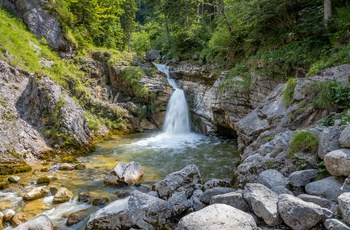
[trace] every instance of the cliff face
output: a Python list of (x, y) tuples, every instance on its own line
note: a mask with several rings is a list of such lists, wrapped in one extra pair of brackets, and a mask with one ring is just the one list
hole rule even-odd
[(0, 0), (0, 6), (2, 6), (9, 11), (14, 15), (22, 19), (27, 26), (29, 30), (39, 38), (45, 38), (48, 45), (54, 49), (60, 52), (61, 56), (71, 56), (75, 54), (74, 47), (64, 36), (61, 25), (55, 16), (51, 14), (45, 9), (49, 3), (47, 0), (18, 0), (14, 1), (10, 0)]
[(228, 72), (216, 73), (214, 66), (194, 66), (186, 64), (176, 65), (171, 69), (175, 79), (180, 82), (186, 93), (193, 114), (193, 118), (195, 129), (205, 134), (226, 135), (235, 136), (236, 132), (235, 123), (255, 108), (277, 85), (278, 81), (272, 79), (264, 78), (260, 76), (255, 76), (252, 80), (251, 84), (247, 85), (242, 78), (237, 77), (227, 80)]

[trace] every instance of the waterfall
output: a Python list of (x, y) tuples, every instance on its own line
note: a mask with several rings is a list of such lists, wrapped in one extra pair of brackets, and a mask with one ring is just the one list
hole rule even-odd
[(190, 133), (190, 125), (189, 112), (187, 103), (184, 92), (178, 87), (174, 80), (170, 76), (169, 71), (169, 67), (165, 65), (159, 64), (154, 63), (158, 70), (166, 74), (168, 82), (173, 87), (174, 91), (169, 100), (167, 108), (165, 121), (163, 127), (163, 132), (170, 135), (179, 134), (185, 134)]

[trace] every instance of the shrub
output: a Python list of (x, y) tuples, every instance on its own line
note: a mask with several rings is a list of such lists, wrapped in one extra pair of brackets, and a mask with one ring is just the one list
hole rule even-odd
[(286, 107), (289, 107), (293, 99), (295, 86), (296, 86), (296, 78), (290, 78), (285, 85), (285, 87), (282, 94), (282, 98), (283, 102)]
[(302, 131), (295, 133), (291, 139), (290, 144), (290, 148), (288, 153), (290, 156), (298, 152), (307, 152), (311, 153), (316, 154), (316, 153), (318, 149), (318, 135), (312, 132), (308, 131)]

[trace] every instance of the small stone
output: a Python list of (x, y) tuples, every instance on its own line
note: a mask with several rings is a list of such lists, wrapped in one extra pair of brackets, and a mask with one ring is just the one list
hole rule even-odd
[(10, 176), (8, 179), (9, 182), (12, 183), (18, 183), (21, 178), (18, 176)]
[(5, 213), (4, 218), (4, 220), (7, 221), (11, 220), (15, 215), (16, 214), (14, 210), (10, 209)]
[(16, 215), (12, 217), (10, 221), (12, 225), (16, 227), (26, 222), (27, 222), (28, 218), (26, 214), (24, 213), (20, 213), (16, 214)]
[(53, 202), (54, 204), (68, 202), (72, 197), (72, 192), (67, 189), (68, 188), (62, 187), (60, 188), (59, 188), (53, 199)]
[(46, 197), (49, 193), (50, 192), (42, 187), (39, 187), (35, 188), (30, 191), (26, 194), (25, 195), (23, 198), (24, 200), (29, 201), (45, 197), (45, 195)]

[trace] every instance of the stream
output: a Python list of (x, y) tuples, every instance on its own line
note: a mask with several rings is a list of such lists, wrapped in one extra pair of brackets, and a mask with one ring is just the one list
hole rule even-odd
[[(20, 184), (11, 184), (9, 192), (0, 192), (0, 211), (5, 212), (10, 208), (19, 213), (26, 213), (28, 220), (40, 213), (44, 213), (50, 217), (57, 229), (67, 230), (72, 229), (84, 229), (86, 221), (70, 227), (65, 226), (67, 218), (70, 213), (92, 207), (91, 212), (95, 211), (102, 206), (97, 207), (77, 201), (79, 192), (93, 191), (98, 196), (108, 197), (112, 201), (118, 199), (116, 191), (126, 191), (130, 192), (136, 189), (143, 191), (149, 190), (153, 184), (173, 172), (180, 170), (191, 163), (198, 166), (202, 176), (203, 182), (215, 178), (231, 180), (236, 164), (239, 159), (236, 140), (205, 136), (193, 133), (178, 135), (169, 135), (162, 133), (141, 133), (113, 136), (108, 140), (98, 144), (98, 150), (78, 159), (86, 164), (86, 170), (40, 172), (43, 165), (35, 165), (32, 172), (17, 174), (21, 177)], [(118, 187), (105, 185), (103, 181), (105, 177), (118, 162), (129, 162), (134, 161), (141, 163), (144, 174), (141, 186), (134, 186)], [(35, 182), (39, 177), (45, 175), (57, 178), (48, 185), (47, 190), (51, 186), (66, 187), (73, 192), (74, 196), (70, 202), (59, 204), (52, 204), (53, 195), (32, 201), (23, 201), (22, 197), (35, 186)], [(6, 230), (13, 229), (7, 226)]]
[[(236, 164), (239, 160), (236, 140), (202, 135), (190, 132), (190, 124), (189, 111), (184, 93), (169, 76), (169, 67), (156, 64), (157, 68), (166, 74), (169, 84), (173, 87), (174, 91), (169, 101), (163, 129), (162, 132), (121, 135), (114, 136), (98, 145), (98, 150), (78, 159), (87, 167), (83, 170), (65, 171), (55, 170), (43, 171), (42, 168), (53, 166), (40, 164), (34, 165), (32, 172), (17, 174), (21, 178), (18, 184), (11, 184), (9, 189), (0, 192), (0, 212), (6, 213), (7, 209), (12, 209), (17, 213), (25, 213), (27, 221), (39, 214), (44, 213), (51, 219), (57, 229), (64, 230), (76, 230), (85, 229), (86, 220), (70, 227), (65, 225), (69, 214), (82, 210), (89, 209), (88, 213), (92, 213), (102, 207), (84, 203), (78, 201), (78, 195), (82, 192), (93, 192), (95, 197), (106, 197), (110, 201), (118, 199), (118, 193), (139, 190), (146, 192), (150, 190), (153, 184), (162, 179), (167, 175), (173, 172), (178, 171), (190, 164), (196, 164), (199, 168), (203, 182), (216, 178), (220, 179), (231, 180)], [(132, 161), (140, 163), (144, 172), (141, 186), (133, 186), (117, 187), (104, 184), (104, 179), (117, 163), (128, 163)], [(70, 201), (62, 204), (53, 204), (53, 195), (32, 201), (25, 201), (21, 198), (36, 185), (37, 178), (47, 176), (52, 178), (50, 184), (45, 187), (49, 190), (51, 186), (64, 187), (73, 192), (74, 196)], [(0, 180), (7, 180), (6, 176), (0, 176)], [(5, 226), (7, 230), (14, 229), (10, 226)]]

